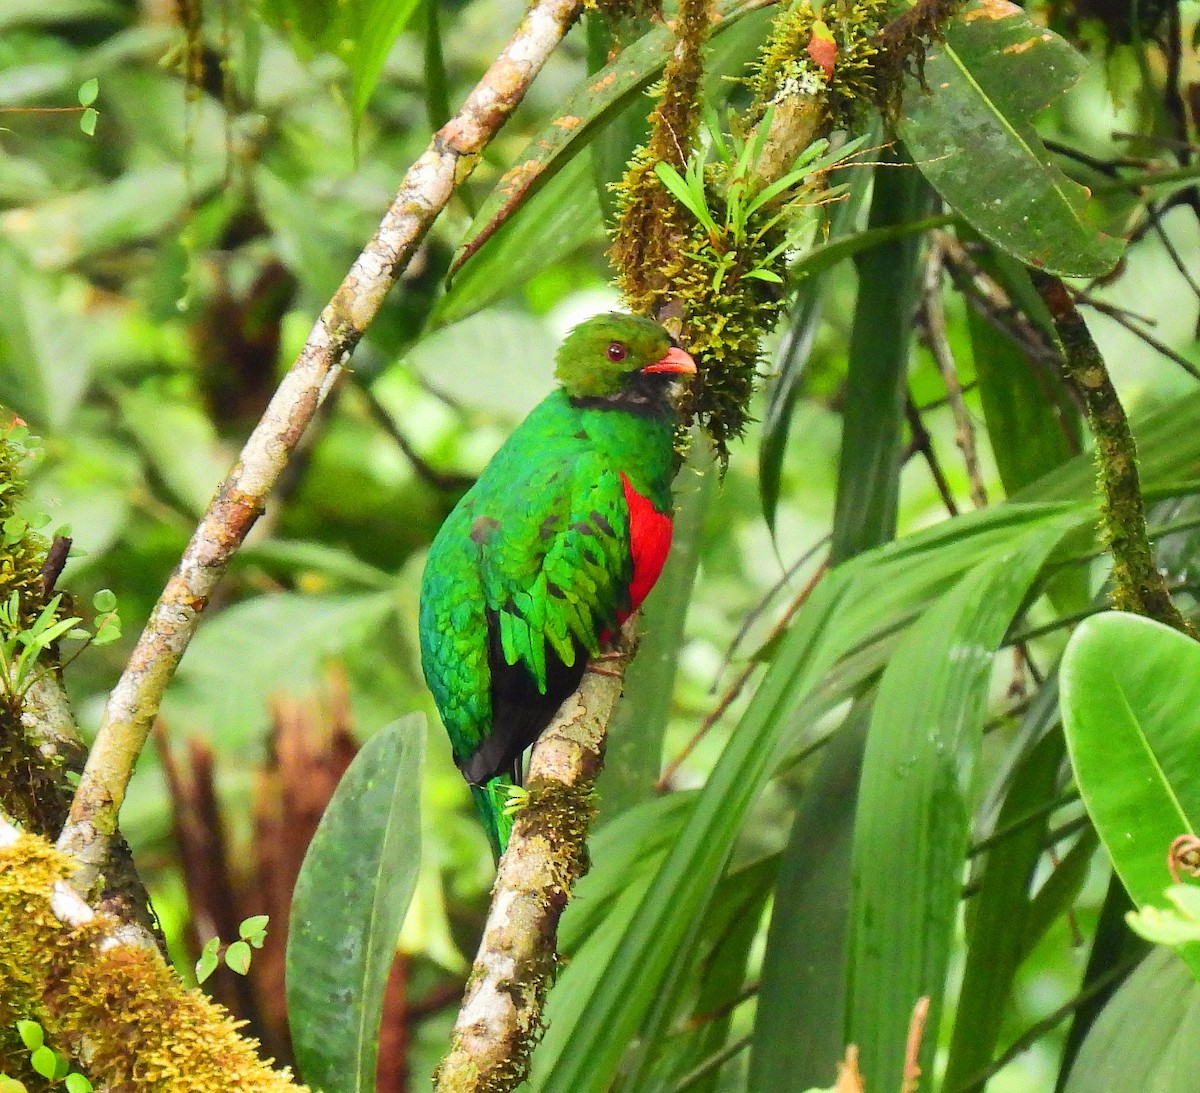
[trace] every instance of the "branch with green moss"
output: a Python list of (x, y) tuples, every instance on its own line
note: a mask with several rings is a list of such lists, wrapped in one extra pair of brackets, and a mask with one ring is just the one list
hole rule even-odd
[(458, 186), (470, 175), (483, 150), (518, 103), (581, 9), (581, 0), (537, 0), (526, 13), (516, 33), (467, 98), (459, 112), (436, 133), (426, 151), (409, 170), (381, 224), (318, 319), (306, 343), (241, 452), (239, 460), (207, 510), (151, 614), (127, 666), (111, 695), (58, 845), (78, 863), (74, 881), (82, 891), (92, 890), (107, 852), (134, 765), (145, 744), (167, 686), (194, 633), (211, 593), (266, 504), (267, 498), (305, 430), (425, 234)]
[(633, 622), (626, 623), (621, 650), (627, 656), (605, 662), (604, 670), (587, 672), (578, 691), (567, 699), (533, 750), (527, 781), (528, 798), (516, 818), (508, 849), (499, 866), (487, 922), (454, 1031), (450, 1050), (439, 1067), (435, 1082), (436, 1093), (503, 1093), (520, 1085), (527, 1076), (530, 1056), (540, 1034), (542, 1006), (556, 966), (558, 924), (574, 884), (587, 870), (586, 836), (594, 815), (593, 786), (602, 768), (608, 723), (622, 688), (623, 666), (629, 654)]
[(286, 1071), (275, 1071), (258, 1059), (256, 1042), (238, 1035), (238, 1022), (198, 990), (185, 988), (154, 947), (142, 944), (141, 935), (110, 915), (94, 913), (67, 882), (74, 863), (43, 839), (23, 832), (0, 815), (0, 919), (6, 926), (0, 934), (0, 1027), (9, 1028), (22, 1019), (38, 1021), (53, 1044), (64, 1046), (95, 1085), (115, 1093), (237, 1090), (242, 1093), (302, 1090)]
[(1156, 566), (1146, 529), (1145, 506), (1140, 487), (1135, 443), (1126, 416), (1102, 356), (1072, 298), (1070, 291), (1059, 278), (1032, 270), (1033, 282), (1048, 308), (1062, 347), (1064, 374), (1082, 396), (1095, 442), (1100, 483), (1104, 534), (1113, 559), (1113, 603), (1116, 608), (1153, 618), (1196, 638), (1200, 636), (1172, 601), (1163, 576)]

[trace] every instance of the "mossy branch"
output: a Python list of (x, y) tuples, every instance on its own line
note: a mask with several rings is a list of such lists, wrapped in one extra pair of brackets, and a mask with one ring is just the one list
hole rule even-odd
[(197, 989), (186, 989), (153, 945), (144, 945), (142, 935), (111, 916), (94, 912), (66, 882), (74, 863), (44, 839), (23, 832), (0, 815), (0, 983), (0, 1026), (9, 1027), (18, 1019), (33, 1018), (47, 1030), (49, 1042), (64, 1046), (79, 1062), (95, 1086), (117, 1093), (237, 1090), (241, 1093), (273, 1093), (304, 1088), (259, 1060), (255, 1041), (241, 1037), (231, 1016)]
[(558, 924), (575, 882), (588, 870), (586, 836), (594, 815), (593, 786), (602, 768), (607, 727), (622, 687), (623, 665), (631, 650), (632, 622), (626, 624), (620, 649), (626, 657), (605, 661), (603, 670), (587, 672), (578, 691), (567, 699), (533, 750), (527, 781), (528, 801), (517, 816), (507, 851), (499, 865), (487, 922), (454, 1031), (450, 1050), (439, 1067), (435, 1082), (436, 1093), (506, 1093), (526, 1079), (530, 1055), (540, 1034), (543, 1003), (555, 971)]
[(1096, 445), (1104, 534), (1113, 558), (1113, 603), (1118, 609), (1141, 614), (1176, 628), (1194, 638), (1200, 637), (1171, 599), (1163, 576), (1156, 566), (1146, 529), (1145, 506), (1140, 486), (1135, 443), (1126, 416), (1103, 359), (1065, 284), (1058, 278), (1039, 271), (1032, 271), (1033, 282), (1048, 308), (1063, 351), (1063, 368), (1068, 381), (1082, 396)]
[(582, 0), (538, 0), (528, 10), (515, 34), (451, 120), (434, 135), (428, 148), (407, 173), (377, 231), (319, 317), (305, 345), (240, 454), (240, 458), (206, 512), (156, 604), (126, 668), (112, 693), (58, 845), (78, 863), (75, 882), (83, 892), (92, 889), (107, 852), (132, 771), (157, 715), (164, 692), (197, 627), (211, 593), (266, 504), (266, 500), (307, 427), (420, 242), (453, 193), (471, 173), (485, 147), (515, 107), (581, 10)]

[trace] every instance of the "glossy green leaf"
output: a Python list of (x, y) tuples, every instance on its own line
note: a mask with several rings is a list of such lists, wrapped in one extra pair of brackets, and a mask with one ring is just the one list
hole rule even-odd
[(1066, 41), (1032, 22), (1019, 6), (974, 0), (948, 29), (945, 41), (930, 44), (923, 67), (925, 87), (910, 79), (897, 129), (924, 176), (957, 212), (989, 241), (1028, 264), (1062, 276), (1099, 276), (1111, 270), (1121, 254), (1124, 242), (1103, 236), (1085, 220), (1087, 191), (1053, 165), (1032, 126), (1032, 117), (1075, 83), (1083, 71), (1084, 59)]
[(292, 903), (287, 949), (287, 998), (290, 1031), (299, 1068), (307, 1083), (328, 1093), (369, 1093), (375, 1089), (375, 1068), (384, 990), (403, 921), (415, 888), (420, 860), (419, 787), (424, 755), (425, 728), (423, 714), (412, 714), (384, 728), (367, 741), (346, 772), (322, 818), (301, 868)]
[(18, 1034), (24, 1046), (31, 1051), (36, 1050), (44, 1045), (44, 1031), (39, 1022), (22, 1018), (15, 1023)]
[(1107, 1004), (1090, 1031), (1071, 1070), (1065, 1093), (1192, 1093), (1196, 1086), (1195, 1045), (1200, 1034), (1200, 988), (1186, 965), (1169, 950), (1161, 949), (1152, 952)]
[(421, 0), (360, 0), (350, 6), (359, 9), (354, 44), (346, 56), (351, 72), (352, 94), (351, 104), (355, 121), (361, 118), (382, 71), (387, 56), (396, 40), (411, 18)]
[[(1069, 641), (1060, 670), (1063, 720), (1075, 776), (1085, 805), (1120, 878), (1135, 904), (1165, 906), (1163, 892), (1171, 882), (1166, 856), (1174, 838), (1200, 829), (1200, 644), (1168, 627), (1140, 616), (1111, 612), (1084, 620)], [(1200, 942), (1180, 949), (1184, 959), (1200, 977)]]
[[(1006, 551), (996, 553), (966, 575), (925, 612), (905, 636), (882, 676), (864, 758), (852, 861), (852, 902), (847, 1003), (847, 1040), (858, 1044), (866, 1089), (901, 1088), (911, 1014), (920, 998), (929, 997), (928, 1027), (937, 1029), (961, 893), (961, 878), (978, 791), (975, 784), (994, 655), (1048, 554), (1078, 519), (1069, 514), (1032, 528)], [(937, 1038), (925, 1037), (920, 1055), (922, 1071), (930, 1072)], [(898, 898), (897, 877), (904, 877), (903, 898)]]

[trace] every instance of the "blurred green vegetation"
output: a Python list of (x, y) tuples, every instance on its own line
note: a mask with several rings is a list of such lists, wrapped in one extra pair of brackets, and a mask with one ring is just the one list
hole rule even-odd
[[(306, 48), (280, 29), (288, 5), (209, 4), (190, 39), (164, 0), (6, 0), (0, 29), (0, 399), (43, 440), (25, 504), (74, 543), (60, 583), (82, 605), (103, 587), (117, 592), (125, 637), (74, 660), (64, 681), (89, 733), (155, 599), (250, 428), (430, 133), (499, 52), (522, 6), (502, 0), (418, 4), (371, 85), (366, 61), (323, 27)], [(416, 649), (416, 595), (425, 549), (444, 515), (518, 419), (550, 389), (553, 349), (572, 323), (617, 303), (605, 257), (606, 180), (637, 138), (612, 120), (445, 289), (452, 256), (501, 175), (554, 118), (588, 72), (584, 29), (570, 34), (432, 232), (369, 331), (212, 603), (163, 706), (163, 731), (178, 754), (190, 738), (212, 750), (233, 888), (248, 891), (268, 854), (255, 841), (282, 698), (319, 712), (343, 682), (357, 740), (413, 710), (432, 724), (420, 787), (423, 859), (401, 949), (408, 954), (405, 1069), (419, 1089), (443, 1051), (492, 880), (490, 857), (421, 678)], [(752, 700), (757, 673), (656, 796), (653, 776), (684, 747), (740, 671), (776, 657), (772, 628), (817, 569), (834, 519), (858, 521), (859, 441), (894, 427), (900, 460), (882, 464), (901, 539), (970, 511), (973, 484), (991, 499), (1086, 501), (1094, 476), (1078, 449), (1078, 411), (1026, 335), (1043, 322), (1018, 266), (957, 220), (952, 238), (974, 257), (935, 281), (966, 416), (956, 420), (924, 303), (911, 347), (889, 325), (873, 331), (895, 347), (890, 395), (858, 404), (855, 316), (887, 289), (889, 262), (843, 261), (795, 286), (784, 325), (770, 335), (751, 426), (720, 481), (701, 455), (679, 480), (697, 573), (677, 562), (646, 608), (651, 630), (678, 619), (657, 671), (638, 666), (614, 732), (593, 875), (563, 928), (568, 973), (582, 984), (623, 928)], [(866, 627), (777, 736), (770, 776), (737, 825), (714, 902), (681, 927), (692, 945), (666, 982), (653, 982), (620, 1070), (596, 1071), (597, 1089), (799, 1089), (834, 1078), (827, 1043), (843, 1044), (843, 980), (799, 988), (804, 975), (847, 975), (834, 939), (823, 964), (772, 971), (777, 942), (846, 921), (854, 815), (853, 786), (817, 744), (883, 723), (875, 697), (909, 695), (891, 719), (923, 716), (919, 650), (891, 657), (944, 586), (913, 592), (901, 571), (874, 595), (911, 598), (880, 633)], [(1036, 118), (1058, 167), (1094, 191), (1087, 222), (1130, 242), (1113, 277), (1079, 282), (1090, 323), (1145, 447), (1154, 528), (1182, 521), (1159, 555), (1185, 611), (1195, 610), (1197, 403), (1200, 199), (1188, 179), (1141, 190), (1114, 179), (1193, 163), (1197, 123), (1176, 93), (1200, 86), (1190, 39), (1200, 6), (1188, 0), (1132, 41), (1089, 9), (1063, 1), (1029, 6), (1031, 18), (1085, 45), (1078, 83)], [(1063, 753), (1033, 750), (1058, 724), (1052, 682), (1071, 619), (1101, 596), (1107, 569), (1082, 518), (996, 619), (1000, 634), (1042, 630), (1021, 652), (1000, 648), (978, 693), (987, 708), (959, 818), (964, 839), (987, 838), (1023, 763), (1045, 763), (1040, 838), (1000, 887), (1035, 901), (1011, 985), (967, 978), (963, 991), (999, 991), (978, 1068), (1079, 992), (1112, 872), (1069, 785)], [(121, 819), (183, 974), (207, 925), (189, 908), (161, 754), (144, 754)], [(827, 1025), (788, 1079), (754, 1023), (759, 983), (786, 994), (785, 1018)], [(986, 1086), (993, 1093), (1054, 1089), (1071, 1022), (1050, 1026)], [(568, 1089), (567, 1075), (584, 997), (556, 991), (547, 1041), (535, 1058), (535, 1086)], [(746, 90), (731, 81), (766, 33), (761, 12), (715, 40), (709, 95), (744, 106)], [(958, 910), (941, 1026), (927, 1030), (940, 1072), (963, 1035), (953, 1025), (975, 912)], [(846, 236), (867, 228), (870, 169), (856, 168)], [(66, 111), (90, 78), (100, 82), (94, 138)], [(1011, 295), (1017, 321), (968, 285), (974, 267)], [(876, 861), (899, 903), (918, 891), (897, 860)], [(690, 1078), (697, 1065), (754, 1036), (752, 1052)], [(777, 503), (764, 518), (759, 461), (777, 468)], [(982, 855), (952, 862), (947, 876), (979, 886)], [(959, 449), (969, 422), (982, 470), (972, 484)], [(929, 249), (915, 235), (906, 260), (919, 285)], [(1015, 537), (963, 565), (1001, 567)], [(892, 536), (842, 527), (843, 539), (867, 548)], [(909, 167), (922, 192), (900, 222), (926, 214), (934, 197)], [(844, 423), (858, 413), (864, 430), (838, 459)], [(636, 738), (663, 717), (661, 754)], [(914, 568), (951, 557), (953, 532)], [(898, 405), (916, 406), (931, 456)], [(827, 832), (830, 846), (798, 845), (795, 833)], [(886, 551), (858, 570), (865, 589)], [(777, 876), (812, 885), (790, 898)], [(624, 124), (650, 106), (638, 90)], [(1052, 875), (1063, 890), (1035, 903)], [(976, 1073), (954, 1058), (956, 1082)]]

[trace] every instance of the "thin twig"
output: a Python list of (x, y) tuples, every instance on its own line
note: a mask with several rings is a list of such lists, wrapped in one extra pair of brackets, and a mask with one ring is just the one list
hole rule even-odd
[(75, 881), (83, 891), (92, 888), (105, 855), (132, 770), (157, 714), (165, 689), (194, 633), (209, 596), (263, 508), (268, 495), (313, 416), (424, 235), (455, 190), (470, 173), (483, 150), (516, 105), (580, 11), (582, 0), (539, 0), (526, 13), (516, 33), (456, 114), (435, 136), (426, 151), (409, 170), (375, 234), (317, 320), (305, 346), (244, 447), (239, 460), (206, 513), (154, 609), (126, 669), (109, 698), (102, 723), (58, 845), (80, 864)]
[(476, 481), (473, 476), (460, 473), (439, 471), (420, 455), (407, 437), (401, 430), (392, 415), (367, 383), (357, 383), (356, 387), (366, 403), (368, 409), (374, 419), (400, 449), (418, 477), (437, 490), (447, 492), (464, 491)]
[(958, 515), (958, 507), (951, 488), (934, 450), (931, 437), (910, 395), (906, 399), (905, 411), (912, 436), (911, 444), (912, 450), (920, 453), (925, 460), (946, 510), (951, 517)]
[(954, 357), (950, 347), (942, 291), (943, 251), (935, 244), (929, 248), (923, 288), (923, 307), (928, 345), (946, 387), (947, 396), (956, 425), (956, 443), (962, 453), (972, 500), (976, 508), (985, 508), (988, 502), (979, 466), (974, 427), (966, 407)]
[(1078, 293), (1076, 298), (1079, 302), (1112, 319), (1133, 334), (1151, 348), (1183, 369), (1195, 379), (1200, 380), (1200, 369), (1195, 364), (1147, 331), (1140, 325), (1123, 309), (1084, 293)]
[(705, 1077), (717, 1070), (749, 1046), (753, 1038), (751, 1034), (746, 1034), (731, 1041), (702, 1061), (680, 1078), (673, 1088), (672, 1093), (683, 1093), (694, 1086)]
[[(723, 715), (740, 693), (758, 665), (758, 661), (750, 660), (697, 730), (685, 745), (665, 767), (655, 785), (656, 792), (662, 793), (667, 791), (677, 770), (712, 727)], [(821, 565), (791, 603), (773, 629), (764, 644), (770, 644), (786, 629), (794, 615), (807, 600), (828, 569), (828, 562)]]

